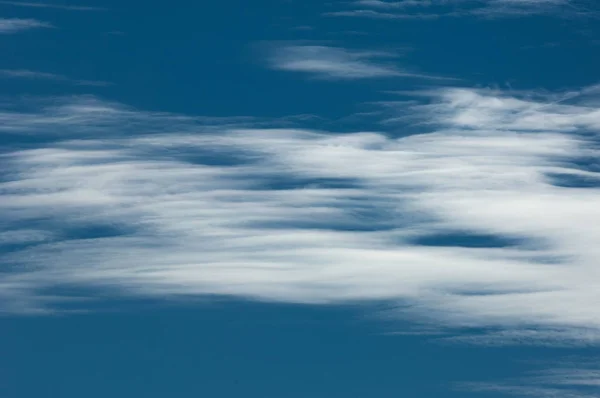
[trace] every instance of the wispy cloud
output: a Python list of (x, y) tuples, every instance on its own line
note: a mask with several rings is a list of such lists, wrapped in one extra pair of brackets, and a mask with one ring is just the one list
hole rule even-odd
[(361, 17), (375, 19), (385, 19), (389, 20), (408, 19), (434, 19), (440, 16), (436, 14), (428, 14), (424, 13), (412, 14), (395, 13), (385, 12), (375, 10), (367, 9), (354, 9), (352, 10), (347, 10), (330, 12), (324, 13), (325, 16), (342, 17)]
[(46, 3), (29, 2), (7, 1), (0, 1), (0, 5), (7, 5), (19, 7), (40, 8), (46, 8), (67, 10), (78, 11), (101, 11), (106, 10), (105, 8), (85, 6), (69, 5), (65, 5)]
[(53, 26), (49, 23), (33, 19), (6, 18), (0, 18), (0, 34), (10, 34), (33, 29), (42, 28), (52, 28)]
[(351, 3), (352, 8), (324, 14), (331, 16), (360, 17), (382, 19), (426, 19), (442, 17), (476, 16), (488, 18), (518, 16), (537, 14), (551, 14), (559, 16), (588, 15), (594, 15), (591, 11), (571, 0), (441, 0), (425, 0), (421, 1), (415, 0), (394, 1), (372, 0), (359, 0)]
[(453, 335), (446, 337), (439, 337), (434, 339), (436, 342), (444, 344), (463, 344), (484, 346), (488, 347), (509, 346), (542, 346), (568, 348), (598, 346), (600, 343), (600, 335), (596, 328), (578, 327), (550, 327), (542, 328), (530, 327), (532, 328), (512, 329), (488, 329), (482, 332), (475, 333), (471, 332), (458, 335)]
[(381, 9), (397, 9), (411, 7), (416, 6), (425, 7), (433, 5), (433, 1), (425, 0), (414, 0), (394, 1), (372, 0), (358, 0), (351, 3), (357, 6), (369, 7)]
[(524, 377), (501, 383), (465, 383), (458, 386), (462, 389), (474, 392), (495, 392), (515, 396), (524, 396), (556, 398), (600, 398), (600, 370), (596, 364), (586, 365), (586, 359), (579, 359), (579, 364), (566, 363), (561, 366), (531, 373)]
[(14, 271), (0, 274), (0, 291), (4, 310), (43, 309), (46, 289), (62, 285), (103, 286), (124, 294), (157, 296), (219, 294), (263, 300), (308, 303), (384, 300), (406, 303), (398, 313), (445, 327), (485, 327), (517, 332), (533, 328), (539, 331), (562, 329), (566, 339), (583, 329), (600, 336), (600, 323), (597, 263), (600, 237), (600, 171), (591, 159), (598, 159), (599, 107), (574, 100), (547, 102), (508, 96), (499, 92), (450, 88), (421, 93), (424, 103), (401, 105), (397, 112), (417, 114), (429, 132), (395, 138), (393, 132), (361, 132), (342, 134), (298, 128), (284, 129), (197, 123), (195, 118), (142, 112), (90, 98), (76, 98), (26, 112), (7, 109), (0, 113), (0, 134), (42, 134), (49, 143), (39, 147), (6, 149), (2, 156), (4, 178), (0, 184), (2, 228), (13, 236), (43, 236), (3, 255), (2, 263), (15, 264)]
[(320, 78), (333, 79), (354, 79), (379, 78), (399, 76), (425, 78), (436, 78), (436, 77), (403, 71), (388, 60), (395, 58), (393, 54), (382, 52), (354, 51), (336, 47), (309, 45), (290, 45), (276, 48), (271, 55), (269, 60), (272, 67), (281, 70), (307, 73)]
[(70, 83), (78, 85), (91, 86), (106, 86), (111, 84), (107, 82), (90, 80), (81, 80), (71, 79), (63, 75), (22, 69), (0, 69), (0, 78), (26, 79), (43, 80), (47, 80)]
[(375, 55), (368, 53), (354, 52), (339, 48), (324, 46), (284, 46), (277, 49), (272, 55), (270, 60), (273, 67), (282, 70), (309, 73), (320, 77), (349, 79), (397, 76), (399, 72), (391, 65), (379, 64), (374, 61)]

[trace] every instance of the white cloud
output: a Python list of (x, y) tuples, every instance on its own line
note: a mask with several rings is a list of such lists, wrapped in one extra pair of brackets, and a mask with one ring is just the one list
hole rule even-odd
[(500, 17), (519, 16), (537, 14), (551, 14), (559, 16), (592, 15), (591, 11), (572, 0), (442, 0), (414, 0), (394, 1), (372, 0), (358, 0), (351, 3), (353, 9), (326, 13), (332, 16), (361, 17), (381, 19), (406, 19), (410, 18), (423, 19), (442, 17), (476, 16), (483, 17)]
[(517, 329), (513, 329), (487, 330), (483, 333), (471, 333), (446, 337), (440, 337), (435, 339), (438, 343), (449, 344), (464, 344), (497, 347), (495, 346), (520, 345), (549, 346), (554, 347), (569, 348), (587, 346), (597, 346), (600, 342), (600, 336), (596, 328), (588, 328), (584, 327), (578, 328), (569, 327), (565, 328), (557, 328), (553, 327), (540, 329), (533, 326), (533, 328)]
[(440, 17), (436, 14), (419, 13), (419, 14), (398, 13), (384, 12), (376, 10), (368, 9), (355, 9), (351, 10), (348, 10), (329, 12), (322, 14), (326, 16), (343, 17), (361, 17), (365, 18), (390, 20), (405, 19), (432, 19)]
[(595, 130), (600, 128), (600, 109), (594, 106), (570, 105), (564, 101), (584, 95), (594, 89), (584, 90), (579, 93), (569, 93), (555, 100), (538, 102), (526, 99), (505, 96), (497, 92), (459, 89), (447, 89), (439, 91), (440, 103), (422, 107), (423, 111), (434, 117), (430, 120), (450, 126), (473, 129), (486, 129), (490, 128), (509, 131), (560, 131), (567, 132), (582, 129), (591, 129)]
[(570, 0), (474, 0), (412, 0), (394, 1), (372, 0), (358, 0), (353, 3), (358, 6), (362, 6), (383, 9), (396, 9), (412, 7), (425, 7), (451, 5), (455, 5), (468, 2), (494, 6), (532, 7), (535, 6), (552, 6), (565, 5), (571, 2)]
[(563, 367), (546, 370), (531, 378), (537, 383), (544, 384), (549, 384), (567, 386), (581, 386), (600, 387), (600, 369), (596, 368), (577, 368)]
[(41, 21), (33, 19), (7, 18), (0, 18), (0, 34), (8, 34), (17, 33), (22, 31), (34, 29), (39, 28), (50, 28), (53, 26), (46, 22)]
[(0, 69), (0, 78), (26, 79), (45, 80), (73, 83), (77, 85), (94, 86), (105, 86), (110, 84), (106, 82), (89, 80), (74, 80), (62, 75), (51, 73), (27, 70), (25, 69)]
[(390, 53), (351, 51), (346, 49), (326, 46), (306, 45), (289, 45), (276, 48), (269, 60), (272, 67), (276, 69), (288, 71), (308, 73), (321, 78), (334, 79), (351, 79), (378, 78), (400, 76), (426, 78), (436, 78), (429, 76), (412, 73), (400, 69), (388, 62), (382, 62), (381, 59), (389, 59), (394, 57)]
[(469, 391), (476, 392), (490, 392), (501, 393), (513, 396), (541, 398), (596, 398), (600, 397), (598, 393), (590, 393), (574, 390), (569, 390), (560, 388), (552, 387), (528, 386), (517, 385), (487, 384), (481, 383), (478, 385), (472, 385)]
[(37, 8), (46, 8), (67, 10), (78, 11), (97, 11), (106, 10), (103, 8), (86, 6), (64, 5), (53, 4), (45, 3), (27, 2), (7, 1), (0, 1), (0, 4), (5, 5), (20, 7)]
[[(394, 1), (372, 0), (357, 0), (352, 3), (357, 6), (370, 7), (378, 9), (398, 9), (410, 7), (427, 7), (435, 4), (435, 1), (425, 0), (414, 0)], [(438, 3), (443, 4), (448, 1), (442, 2), (438, 0), (437, 4)]]
[[(0, 182), (0, 209), (4, 231), (28, 227), (54, 238), (9, 254), (2, 260), (28, 271), (0, 274), (5, 311), (44, 307), (44, 289), (64, 284), (109, 287), (125, 294), (158, 296), (220, 294), (263, 300), (309, 303), (341, 303), (351, 301), (388, 300), (404, 303), (405, 315), (444, 326), (481, 326), (517, 332), (535, 328), (540, 331), (562, 330), (569, 339), (584, 329), (596, 336), (600, 329), (599, 293), (600, 189), (569, 187), (554, 183), (553, 176), (599, 181), (599, 170), (578, 160), (599, 158), (597, 134), (600, 118), (598, 108), (574, 100), (546, 103), (470, 89), (442, 89), (423, 94), (430, 102), (397, 111), (418, 115), (430, 125), (430, 133), (393, 138), (392, 133), (361, 132), (345, 134), (298, 129), (248, 128), (201, 124), (194, 118), (140, 112), (87, 97), (29, 113), (7, 110), (0, 114), (0, 133), (47, 134), (55, 143), (39, 148), (12, 150), (1, 155), (7, 177)], [(419, 239), (458, 233), (514, 238), (516, 243), (489, 247), (420, 244)], [(95, 226), (105, 233), (84, 237)]]
[(39, 72), (27, 70), (16, 70), (0, 69), (0, 77), (15, 78), (24, 78), (39, 79), (60, 80), (65, 78), (63, 76), (50, 73)]
[(525, 377), (500, 383), (487, 383), (477, 382), (460, 384), (460, 388), (475, 392), (496, 392), (510, 395), (557, 398), (595, 398), (600, 397), (600, 370), (595, 363), (586, 364), (587, 360), (583, 358), (578, 358), (578, 364), (573, 364), (566, 361), (559, 367), (554, 367), (544, 370), (530, 373)]

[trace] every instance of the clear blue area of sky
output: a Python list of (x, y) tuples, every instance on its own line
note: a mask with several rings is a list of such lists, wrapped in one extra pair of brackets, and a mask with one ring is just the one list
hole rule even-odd
[(598, 350), (584, 348), (567, 350), (544, 347), (477, 347), (432, 342), (432, 337), (391, 334), (405, 329), (405, 323), (365, 317), (365, 312), (374, 309), (362, 307), (329, 308), (214, 301), (186, 305), (142, 302), (118, 302), (119, 311), (100, 311), (88, 314), (42, 318), (15, 318), (2, 320), (2, 391), (4, 397), (35, 397), (41, 395), (63, 397), (143, 396), (148, 397), (238, 396), (333, 397), (432, 397), (497, 396), (491, 393), (471, 393), (455, 389), (455, 382), (466, 381), (492, 382), (505, 378), (517, 378), (532, 367), (533, 361), (543, 362), (561, 355), (598, 355)]

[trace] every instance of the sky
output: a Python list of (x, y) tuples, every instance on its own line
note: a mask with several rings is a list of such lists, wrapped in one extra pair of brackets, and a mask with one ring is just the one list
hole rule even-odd
[(150, 397), (421, 398), (507, 397), (600, 398), (600, 4), (592, 0), (284, 0), (169, 2), (161, 0), (0, 1), (0, 398)]

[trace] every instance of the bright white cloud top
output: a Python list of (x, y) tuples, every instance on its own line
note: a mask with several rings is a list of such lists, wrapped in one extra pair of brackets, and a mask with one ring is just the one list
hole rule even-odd
[[(337, 303), (386, 299), (400, 303), (404, 311), (422, 320), (433, 318), (447, 326), (499, 327), (517, 331), (535, 327), (538, 333), (561, 338), (595, 337), (600, 329), (600, 181), (598, 137), (600, 114), (593, 87), (549, 101), (509, 97), (499, 92), (449, 88), (420, 93), (423, 103), (398, 106), (397, 115), (416, 119), (430, 131), (413, 135), (381, 132), (335, 133), (302, 129), (239, 127), (227, 123), (207, 125), (193, 118), (141, 112), (82, 97), (31, 111), (4, 110), (0, 115), (0, 128), (5, 134), (49, 136), (54, 141), (43, 148), (5, 151), (1, 156), (3, 168), (0, 209), (7, 217), (0, 245), (33, 244), (3, 256), (13, 270), (0, 274), (0, 301), (5, 311), (31, 311), (53, 308), (46, 289), (62, 286), (111, 288), (123, 294), (148, 296), (213, 294), (272, 301), (307, 303)], [(458, 234), (485, 237), (503, 242), (479, 247), (426, 244), (427, 240)], [(72, 232), (89, 230), (91, 225), (103, 229), (104, 234), (81, 239)]]

